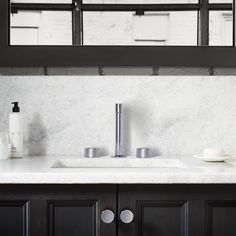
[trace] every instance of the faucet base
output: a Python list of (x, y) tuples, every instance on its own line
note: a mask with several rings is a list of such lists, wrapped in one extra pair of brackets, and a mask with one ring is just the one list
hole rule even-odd
[(125, 158), (127, 156), (123, 155), (116, 155), (112, 156), (112, 158)]

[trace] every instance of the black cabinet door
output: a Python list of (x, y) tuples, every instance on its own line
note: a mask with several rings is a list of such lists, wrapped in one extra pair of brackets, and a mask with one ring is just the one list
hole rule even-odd
[(7, 200), (9, 199), (5, 199), (0, 201), (0, 235), (13, 236), (27, 236), (28, 234), (28, 228), (27, 226), (29, 218), (28, 213), (28, 202), (26, 201), (18, 201), (20, 200), (12, 201)]
[(236, 236), (236, 185), (122, 185), (119, 187), (118, 204), (118, 215), (124, 210), (131, 210), (134, 215), (134, 220), (129, 224), (124, 223), (119, 218), (119, 236), (206, 236)]
[(108, 185), (13, 185), (9, 186), (7, 185), (0, 188), (0, 235), (3, 236), (108, 236), (116, 236), (116, 223), (115, 219), (111, 224), (106, 224), (101, 221), (100, 216), (102, 211), (107, 209), (112, 210), (116, 216), (116, 186)]
[[(119, 189), (119, 207), (118, 214), (125, 210), (129, 210), (133, 212), (134, 216), (134, 220), (130, 223), (123, 223), (121, 218), (119, 222), (119, 236), (188, 236), (189, 218), (189, 200), (184, 191), (184, 189), (179, 190), (174, 184), (169, 188), (164, 186), (156, 185), (122, 185)], [(202, 236), (202, 234), (198, 234), (197, 236)]]
[(205, 204), (205, 218), (206, 236), (236, 236), (236, 185), (228, 185), (218, 186), (216, 185), (211, 187), (211, 190), (208, 189), (204, 194)]

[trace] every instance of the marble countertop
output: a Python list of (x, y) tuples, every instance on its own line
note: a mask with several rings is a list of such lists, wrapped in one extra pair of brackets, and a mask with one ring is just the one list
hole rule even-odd
[(0, 184), (139, 184), (219, 184), (236, 184), (236, 159), (230, 159), (224, 163), (209, 163), (201, 161), (188, 156), (155, 157), (158, 158), (178, 158), (184, 164), (185, 168), (51, 168), (51, 167), (55, 161), (61, 158), (77, 158), (79, 157), (63, 156), (32, 157), (34, 156), (20, 159), (4, 160), (0, 162)]

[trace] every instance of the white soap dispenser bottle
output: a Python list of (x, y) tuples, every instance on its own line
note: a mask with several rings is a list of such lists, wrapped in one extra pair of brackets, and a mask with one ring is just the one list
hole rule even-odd
[(23, 118), (21, 113), (20, 112), (20, 107), (18, 106), (18, 102), (12, 102), (13, 106), (12, 111), (13, 112), (9, 114), (9, 131), (11, 150), (11, 157), (16, 158), (24, 157), (23, 156), (24, 151), (23, 144)]

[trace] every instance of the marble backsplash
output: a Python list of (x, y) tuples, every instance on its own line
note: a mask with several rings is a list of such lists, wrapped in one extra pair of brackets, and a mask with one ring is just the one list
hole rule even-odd
[(205, 147), (224, 147), (227, 153), (236, 154), (236, 76), (142, 76), (137, 77), (111, 76), (103, 77), (91, 76), (0, 76), (0, 131), (8, 131), (8, 114), (11, 110), (11, 101), (19, 101), (25, 117), (24, 121), (25, 139), (25, 155), (82, 155), (84, 147), (93, 146), (102, 148), (104, 154), (114, 154), (115, 119), (114, 104), (118, 102), (124, 103), (126, 153), (135, 154), (135, 148), (145, 146), (153, 148), (155, 154), (172, 155), (184, 155), (200, 153)]

